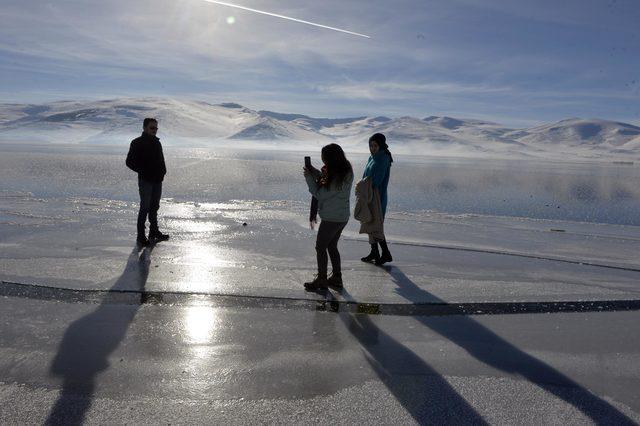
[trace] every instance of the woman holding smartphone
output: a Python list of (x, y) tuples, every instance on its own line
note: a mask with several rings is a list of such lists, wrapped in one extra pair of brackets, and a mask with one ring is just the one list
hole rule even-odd
[[(322, 147), (321, 156), (324, 166), (321, 171), (314, 168), (309, 164), (305, 165), (304, 174), (310, 192), (318, 201), (318, 213), (321, 219), (321, 223), (317, 234), (316, 249), (318, 273), (315, 279), (304, 284), (305, 289), (312, 291), (326, 288), (330, 286), (339, 288), (343, 286), (341, 270), (341, 261), (338, 249), (338, 242), (342, 232), (350, 217), (350, 195), (353, 182), (353, 173), (351, 164), (346, 158), (344, 152), (338, 144), (330, 144)], [(332, 275), (327, 277), (328, 261), (330, 257), (332, 268)]]
[[(390, 169), (393, 159), (386, 142), (386, 137), (381, 133), (376, 133), (370, 137), (369, 142), (370, 157), (365, 167), (363, 178), (368, 177), (371, 179), (373, 189), (379, 191), (383, 223), (386, 214), (387, 200), (387, 191), (390, 175)], [(384, 233), (377, 235), (369, 234), (369, 241), (371, 248), (370, 254), (360, 259), (364, 262), (374, 263), (378, 265), (393, 261), (390, 251), (389, 251)], [(381, 255), (378, 249), (378, 243), (382, 250)]]

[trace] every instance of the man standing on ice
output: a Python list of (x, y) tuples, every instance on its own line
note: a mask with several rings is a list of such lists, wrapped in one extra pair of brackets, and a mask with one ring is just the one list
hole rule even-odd
[[(159, 232), (157, 217), (162, 190), (162, 183), (166, 172), (166, 168), (160, 139), (155, 136), (158, 130), (158, 121), (153, 118), (145, 118), (143, 122), (143, 132), (141, 136), (135, 139), (131, 143), (126, 162), (127, 167), (138, 173), (138, 182), (140, 198), (140, 207), (137, 222), (137, 243), (141, 246), (149, 246), (150, 240), (161, 241), (169, 239), (169, 235)], [(147, 215), (150, 223), (149, 239), (145, 235), (145, 227)]]

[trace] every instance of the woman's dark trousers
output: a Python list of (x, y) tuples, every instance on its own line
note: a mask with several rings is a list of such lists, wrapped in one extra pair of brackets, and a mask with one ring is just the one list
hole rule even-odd
[(150, 224), (150, 232), (158, 232), (158, 227), (157, 214), (159, 207), (162, 191), (162, 182), (153, 182), (139, 179), (140, 208), (137, 221), (137, 230), (138, 236), (145, 236), (145, 225), (147, 217), (148, 216)]
[(338, 249), (338, 242), (342, 232), (348, 222), (331, 222), (322, 220), (317, 234), (316, 247), (318, 270), (318, 274), (320, 278), (327, 278), (328, 256), (330, 257), (332, 266), (333, 274), (337, 275), (341, 274), (341, 261)]

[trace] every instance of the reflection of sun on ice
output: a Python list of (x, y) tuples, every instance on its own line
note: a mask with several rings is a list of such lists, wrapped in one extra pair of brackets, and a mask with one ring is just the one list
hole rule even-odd
[(236, 22), (236, 20), (234, 16), (230, 16), (226, 18), (226, 20), (227, 24), (232, 25)]
[(179, 232), (185, 233), (196, 234), (211, 233), (220, 231), (225, 229), (227, 226), (219, 222), (214, 221), (210, 221), (189, 219), (182, 219), (184, 220), (176, 221), (172, 222), (172, 227)]
[(185, 326), (189, 342), (195, 344), (203, 344), (209, 342), (218, 321), (214, 310), (212, 307), (202, 306), (194, 306), (188, 308), (186, 312)]
[(217, 269), (229, 266), (234, 264), (234, 262), (227, 260), (224, 252), (218, 246), (214, 245), (192, 243), (184, 247), (184, 252), (177, 261), (183, 268), (183, 274), (181, 281), (182, 289), (186, 291), (197, 292), (207, 292), (213, 290), (216, 286)]
[[(195, 359), (205, 359), (209, 357), (214, 346), (210, 344), (218, 323), (218, 319), (214, 308), (205, 306), (193, 306), (186, 309), (185, 325), (186, 339), (191, 345), (191, 351)], [(198, 363), (189, 362), (192, 367), (197, 367)]]
[(183, 264), (197, 267), (201, 267), (205, 269), (212, 267), (217, 267), (226, 266), (233, 263), (224, 259), (222, 251), (216, 245), (192, 244), (191, 246), (187, 247), (185, 255), (183, 257)]

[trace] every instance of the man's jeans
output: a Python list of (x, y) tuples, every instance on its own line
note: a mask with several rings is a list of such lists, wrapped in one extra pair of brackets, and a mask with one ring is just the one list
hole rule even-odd
[(139, 179), (140, 208), (137, 223), (137, 230), (138, 236), (145, 236), (145, 225), (148, 214), (150, 225), (150, 233), (158, 232), (157, 214), (161, 197), (162, 189), (162, 182), (152, 182)]

